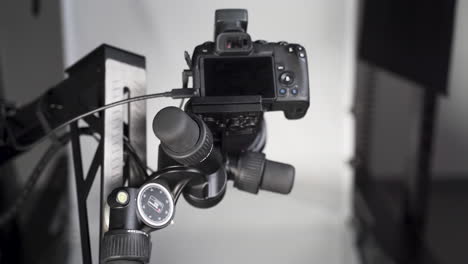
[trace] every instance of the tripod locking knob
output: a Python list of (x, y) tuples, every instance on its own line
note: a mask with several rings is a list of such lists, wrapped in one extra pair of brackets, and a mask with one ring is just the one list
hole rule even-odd
[(101, 260), (102, 263), (128, 263), (126, 264), (135, 263), (148, 263), (149, 261), (151, 249), (151, 244), (149, 235), (139, 230), (114, 230), (105, 233), (102, 241)]
[(229, 169), (233, 177), (235, 187), (241, 190), (256, 194), (261, 189), (283, 194), (287, 194), (291, 192), (293, 186), (295, 171), (294, 167), (288, 164), (267, 160), (265, 154), (257, 152), (244, 152), (239, 155), (237, 162), (234, 167)]

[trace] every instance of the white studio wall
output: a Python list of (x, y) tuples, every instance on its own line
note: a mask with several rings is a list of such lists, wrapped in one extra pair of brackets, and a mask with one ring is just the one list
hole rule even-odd
[[(154, 263), (182, 263), (186, 262), (213, 263), (258, 263), (351, 263), (350, 255), (352, 244), (346, 222), (350, 213), (351, 170), (346, 165), (352, 154), (353, 130), (350, 113), (355, 63), (356, 0), (328, 1), (323, 0), (307, 1), (303, 0), (281, 1), (220, 1), (144, 1), (124, 0), (118, 1), (62, 0), (63, 39), (65, 63), (67, 67), (101, 44), (105, 43), (144, 55), (147, 61), (148, 93), (160, 92), (181, 86), (181, 72), (186, 66), (183, 57), (184, 50), (191, 52), (196, 45), (213, 38), (214, 10), (221, 8), (246, 8), (249, 12), (249, 32), (253, 38), (274, 41), (284, 40), (302, 44), (308, 52), (310, 78), (311, 104), (307, 117), (298, 121), (287, 121), (281, 113), (267, 113), (268, 139), (266, 154), (269, 159), (292, 163), (296, 168), (296, 180), (293, 192), (288, 197), (261, 191), (256, 197), (230, 187), (222, 203), (213, 209), (203, 210), (194, 208), (181, 201), (178, 206), (174, 225), (164, 230), (153, 233), (153, 248), (152, 259)], [(148, 160), (151, 167), (156, 168), (158, 142), (149, 125), (157, 111), (168, 105), (178, 105), (178, 101), (165, 99), (148, 102)], [(73, 262), (79, 263), (81, 256), (79, 251), (72, 258)], [(98, 199), (96, 191), (89, 199)], [(79, 249), (79, 239), (75, 243)], [(96, 226), (99, 221), (92, 221)]]

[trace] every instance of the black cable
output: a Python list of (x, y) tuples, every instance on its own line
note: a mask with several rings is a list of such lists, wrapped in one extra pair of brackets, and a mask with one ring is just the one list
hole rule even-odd
[[(78, 121), (83, 118), (113, 107), (138, 101), (164, 97), (172, 97), (176, 99), (187, 98), (197, 95), (198, 91), (194, 89), (173, 89), (173, 91), (154, 94), (139, 96), (118, 101), (100, 107), (77, 116), (63, 123), (50, 131), (43, 137), (34, 143), (27, 145), (21, 145), (16, 142), (9, 126), (5, 126), (12, 140), (12, 144), (15, 149), (19, 151), (24, 151), (29, 149), (51, 136), (55, 136), (58, 131), (73, 123)], [(59, 137), (49, 148), (44, 154), (35, 167), (32, 172), (19, 196), (16, 199), (0, 216), (0, 228), (12, 220), (24, 203), (44, 170), (48, 164), (59, 150), (70, 141), (71, 132), (67, 132), (67, 133)], [(143, 163), (136, 153), (131, 145), (127, 141), (126, 145), (134, 159), (140, 162), (136, 161), (147, 174)], [(80, 128), (80, 135), (85, 134), (94, 136), (93, 132), (88, 128)]]
[(128, 139), (128, 138), (125, 137), (124, 140), (125, 146), (131, 155), (133, 155), (134, 160), (137, 164), (138, 166), (142, 168), (145, 173), (145, 175), (149, 176), (147, 172), (148, 170), (152, 175), (154, 172), (155, 171), (148, 166), (144, 164), (144, 163), (138, 155), (136, 151), (131, 144)]
[[(0, 227), (2, 227), (14, 218), (18, 211), (24, 204), (29, 194), (31, 194), (34, 187), (48, 164), (61, 149), (64, 146), (70, 141), (71, 135), (70, 133), (66, 133), (66, 134), (59, 137), (55, 143), (50, 146), (36, 165), (24, 186), (20, 194), (15, 200), (0, 216)], [(92, 131), (88, 128), (80, 128), (80, 135), (86, 134), (87, 135), (92, 135)]]
[(129, 157), (134, 161), (140, 171), (145, 177), (146, 178), (149, 176), (147, 172), (148, 167), (144, 165), (142, 161), (129, 142), (125, 140), (124, 142), (124, 146), (127, 151), (130, 155)]
[(131, 154), (126, 144), (124, 144), (125, 153), (124, 160), (125, 158), (124, 163), (130, 171), (128, 173), (124, 172), (123, 177), (124, 186), (134, 187), (136, 183), (134, 181), (130, 181), (130, 180), (134, 180), (136, 179), (130, 177), (131, 173), (132, 173), (140, 178), (139, 180), (145, 181), (148, 176), (148, 175), (145, 169), (139, 165), (137, 161), (135, 159), (135, 155)]
[[(144, 177), (148, 177), (149, 175), (147, 171), (150, 171), (150, 174), (154, 173), (154, 170), (149, 167), (150, 166), (145, 165), (141, 159), (138, 155), (136, 151), (131, 144), (126, 136), (124, 136), (124, 146), (125, 148), (128, 152), (133, 160), (141, 170), (141, 172), (146, 176)], [(93, 134), (89, 134), (98, 142), (99, 142), (100, 138)]]
[[(145, 175), (145, 178), (149, 177), (147, 170), (149, 170), (151, 174), (155, 172), (148, 166), (145, 166), (143, 162), (129, 141), (127, 137), (124, 136), (124, 145), (126, 151), (130, 154), (130, 158), (135, 162), (138, 168), (143, 175)], [(97, 142), (101, 139), (93, 134), (90, 134)]]
[(183, 107), (185, 102), (185, 98), (184, 98), (180, 101), (179, 108), (182, 109)]
[[(12, 140), (12, 144), (16, 151), (24, 151), (28, 150), (42, 141), (51, 136), (56, 135), (57, 132), (62, 129), (74, 122), (75, 122), (83, 118), (105, 110), (114, 107), (122, 105), (139, 101), (152, 99), (156, 98), (167, 97), (171, 97), (175, 99), (189, 98), (198, 95), (198, 90), (194, 89), (174, 89), (168, 92), (152, 94), (134, 97), (114, 102), (100, 107), (77, 116), (63, 123), (51, 130), (43, 137), (37, 141), (31, 144), (25, 145), (19, 144), (16, 140)], [(11, 130), (7, 125), (8, 133), (11, 135), (13, 135)], [(14, 139), (14, 136), (11, 137)]]
[[(72, 123), (77, 121), (83, 118), (105, 110), (114, 107), (133, 102), (155, 98), (166, 97), (171, 96), (172, 92), (163, 92), (165, 93), (160, 93), (135, 97), (122, 100), (111, 103), (77, 116), (63, 123), (55, 128), (51, 130), (43, 137), (37, 141), (31, 144), (25, 145), (20, 145), (16, 140), (12, 141), (13, 146), (15, 150), (22, 151), (28, 150), (45, 139), (54, 135), (60, 130), (64, 128)], [(8, 132), (11, 134), (11, 131)]]

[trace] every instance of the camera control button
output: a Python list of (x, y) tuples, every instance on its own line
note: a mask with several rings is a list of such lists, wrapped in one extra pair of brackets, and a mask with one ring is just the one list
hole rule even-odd
[(286, 88), (280, 88), (279, 91), (279, 95), (283, 96), (286, 95), (287, 92)]
[(288, 50), (289, 53), (293, 53), (294, 51), (293, 47), (289, 47)]
[(299, 57), (304, 58), (305, 58), (305, 53), (301, 52), (299, 53)]
[(296, 88), (292, 88), (294, 89), (291, 89), (291, 94), (295, 96), (298, 94), (298, 90)]
[(282, 84), (289, 85), (293, 84), (294, 80), (294, 77), (292, 73), (288, 72), (285, 72), (280, 75), (280, 81)]
[(286, 68), (282, 65), (277, 65), (277, 69), (281, 71), (285, 69)]

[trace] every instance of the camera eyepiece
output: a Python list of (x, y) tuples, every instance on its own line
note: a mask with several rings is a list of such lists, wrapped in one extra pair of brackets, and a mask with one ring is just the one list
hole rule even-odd
[(252, 41), (250, 36), (247, 32), (248, 18), (247, 10), (243, 9), (222, 9), (216, 10), (215, 17), (215, 35), (214, 37), (216, 45), (216, 53), (220, 55), (225, 55), (248, 54), (253, 50)]
[(248, 13), (246, 9), (220, 9), (215, 11), (215, 33), (214, 38), (216, 42), (216, 40), (218, 35), (225, 32), (242, 32), (247, 33), (248, 17)]

